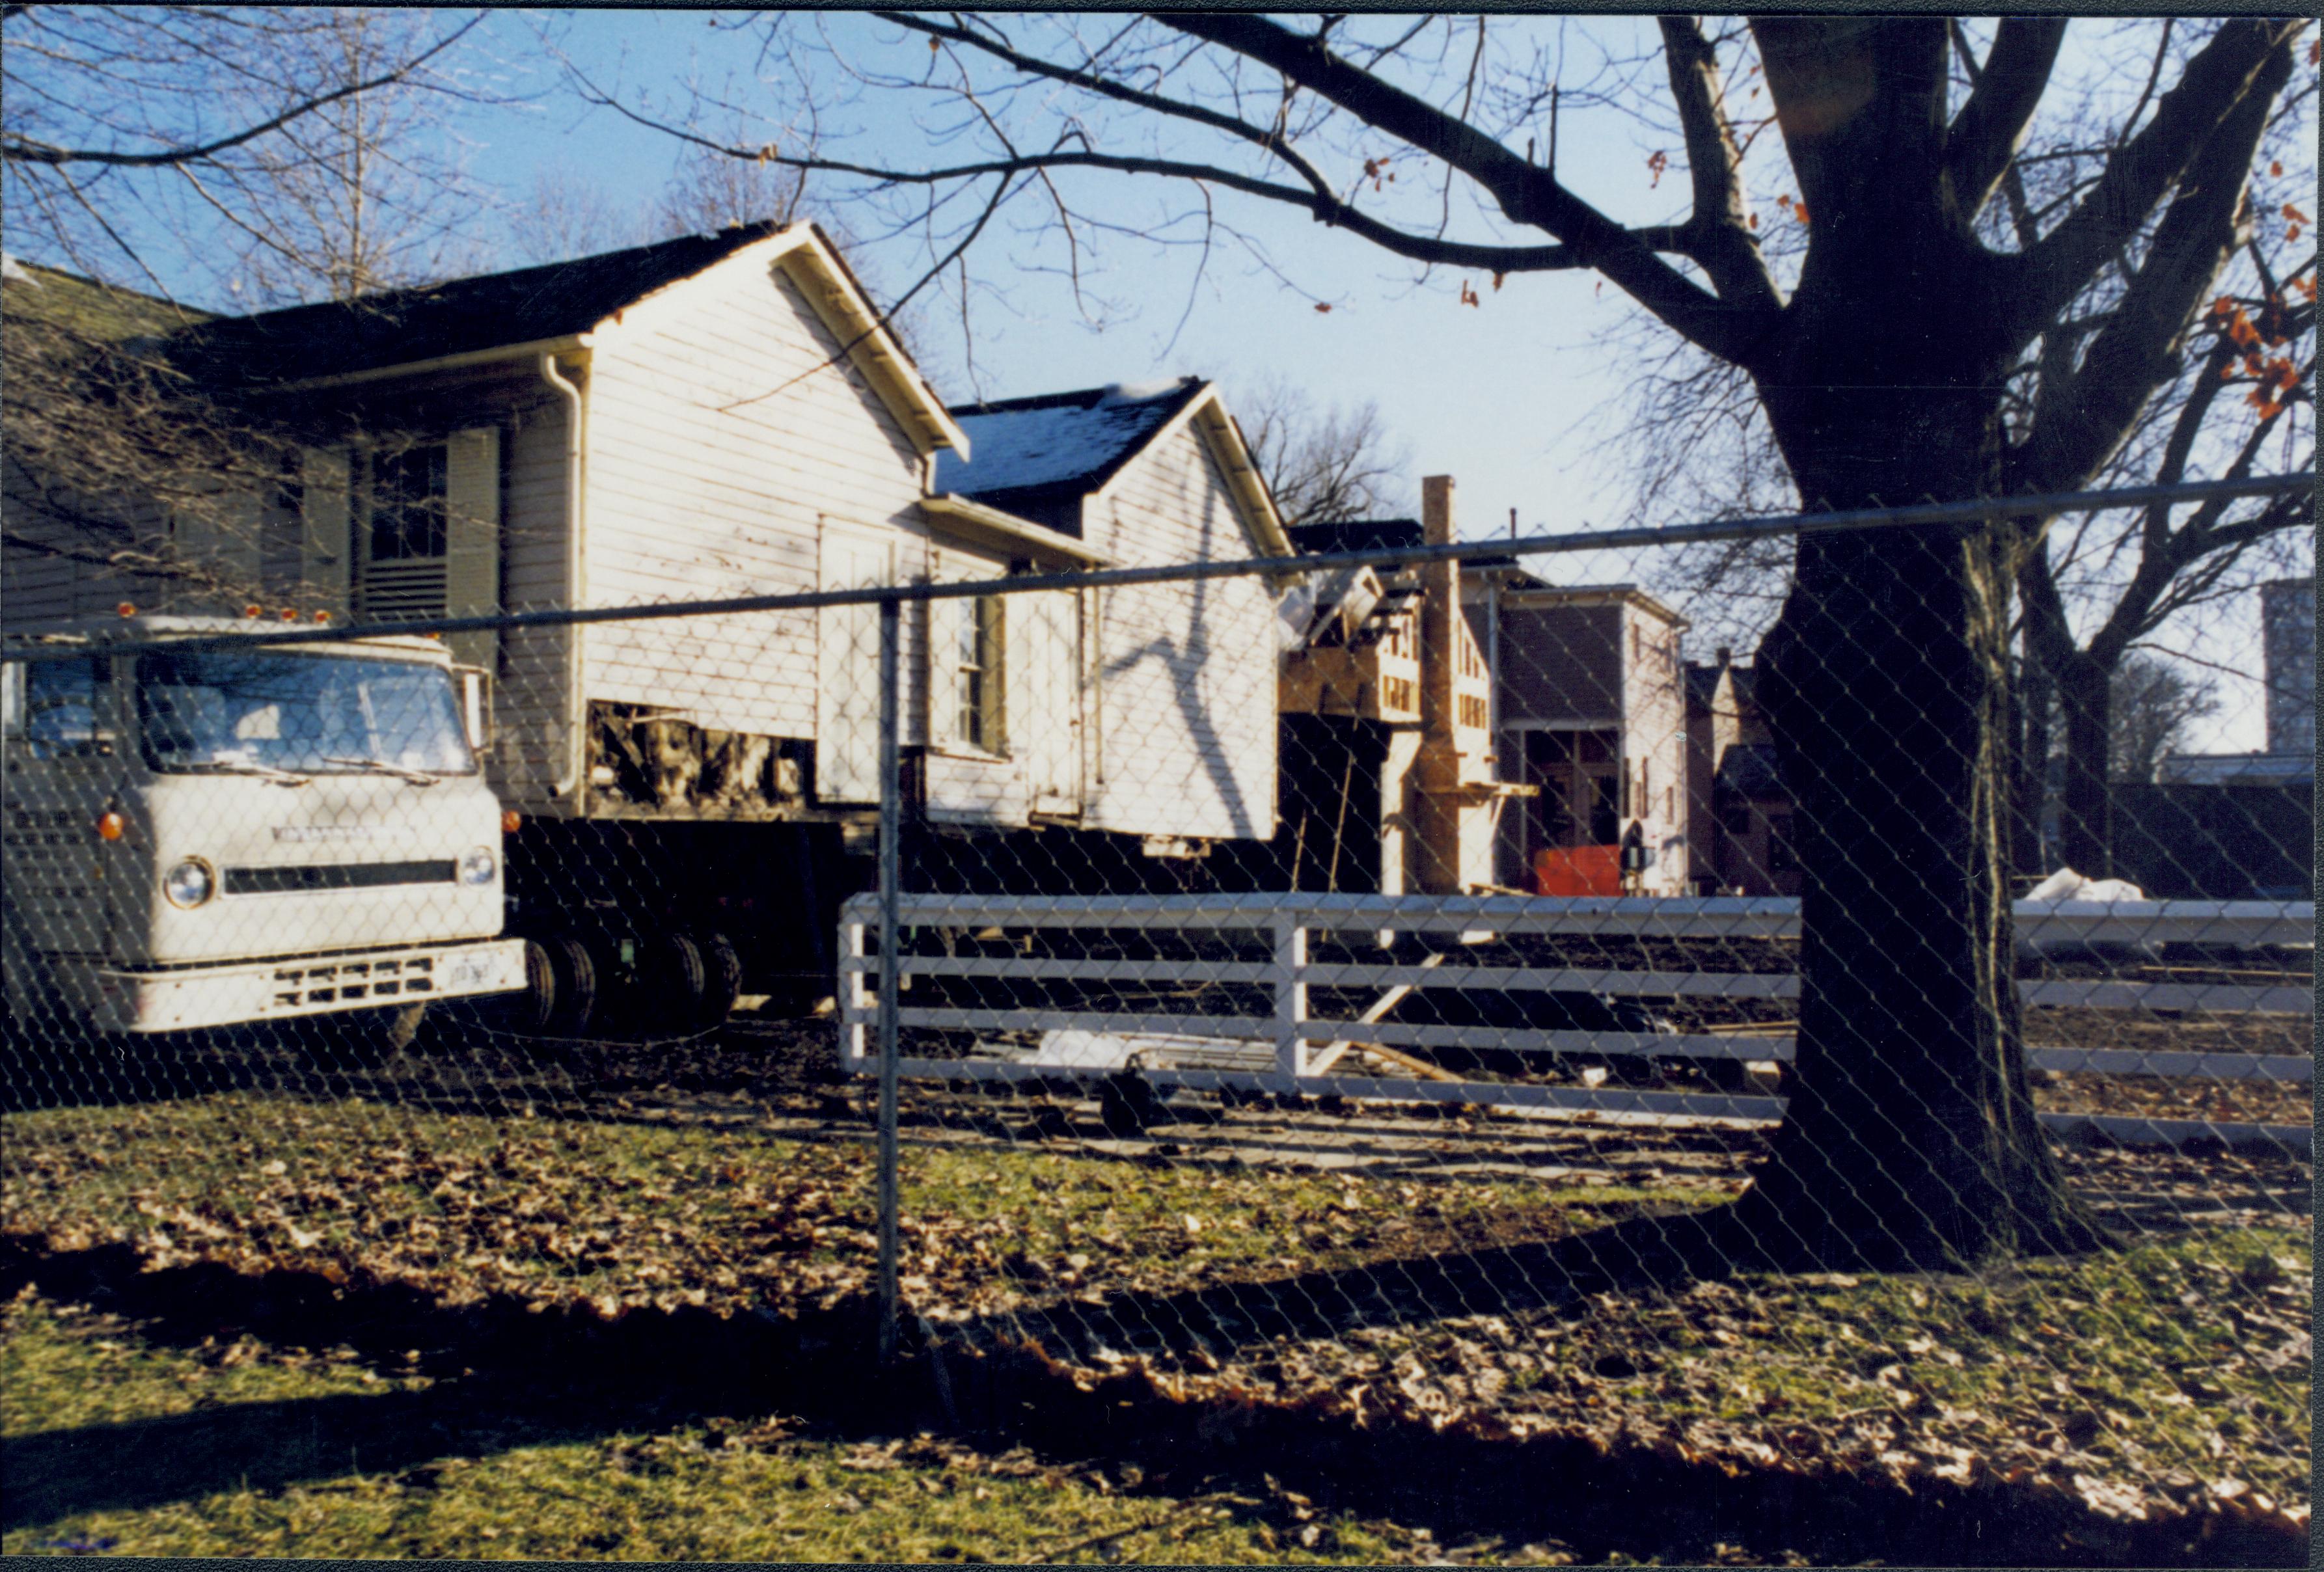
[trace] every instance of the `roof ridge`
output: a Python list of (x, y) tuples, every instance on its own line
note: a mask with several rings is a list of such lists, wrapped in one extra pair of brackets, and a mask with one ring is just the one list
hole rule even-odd
[[(1095, 408), (1120, 390), (1142, 384), (1114, 382), (1093, 388), (996, 400), (988, 400), (947, 406), (947, 412), (957, 418), (985, 415), (1073, 407)], [(1207, 385), (1201, 377), (1184, 374), (1176, 380), (1176, 388), (1160, 391), (1148, 397), (1155, 398), (1181, 394)]]
[(712, 234), (693, 234), (519, 268), (470, 274), (342, 299), (309, 302), (217, 319), (256, 327), (301, 313), (327, 314), (333, 311), (391, 313), (399, 308), (443, 297), (463, 289), (488, 285), (504, 288), (533, 275), (544, 280), (568, 270), (608, 264), (621, 258), (641, 262), (654, 253), (677, 253), (682, 248), (702, 248), (709, 253), (698, 266), (706, 267), (742, 246), (782, 232), (790, 225), (778, 219), (733, 225)]

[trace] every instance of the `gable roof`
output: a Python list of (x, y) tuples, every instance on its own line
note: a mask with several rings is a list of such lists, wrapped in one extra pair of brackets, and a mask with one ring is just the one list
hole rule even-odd
[(779, 232), (782, 225), (767, 222), (538, 266), (368, 296), (354, 301), (329, 301), (217, 320), (177, 336), (180, 357), (208, 376), (227, 382), (256, 384), (380, 369), (478, 350), (577, 335), (645, 295), (699, 272), (744, 246)]
[(770, 259), (788, 272), (877, 393), (926, 451), (964, 442), (961, 432), (881, 318), (847, 263), (816, 225), (770, 221), (562, 262), (368, 296), (351, 302), (327, 302), (203, 323), (172, 336), (171, 353), (189, 372), (222, 388), (244, 390), (378, 374), (577, 338), (643, 299), (692, 278), (760, 242), (787, 239)]
[(1240, 432), (1213, 382), (1185, 376), (1166, 383), (1126, 384), (954, 407), (951, 411), (974, 453), (938, 454), (930, 492), (967, 497), (987, 506), (1038, 519), (1065, 534), (1077, 535), (1083, 501), (1102, 492), (1140, 453), (1187, 424), (1201, 427), (1201, 441), (1219, 469), (1259, 556), (1288, 556), (1295, 553), (1271, 494)]
[(951, 453), (938, 455), (934, 492), (959, 493), (1003, 510), (1083, 496), (1099, 490), (1210, 386), (1200, 379), (1187, 377), (1159, 384), (1115, 384), (1087, 390), (952, 407), (950, 411), (968, 436), (975, 456), (971, 460)]

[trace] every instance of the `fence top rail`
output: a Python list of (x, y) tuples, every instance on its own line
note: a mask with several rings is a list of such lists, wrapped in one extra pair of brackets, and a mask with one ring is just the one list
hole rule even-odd
[[(1798, 930), (1800, 902), (1796, 897), (1563, 897), (1402, 896), (1261, 892), (1152, 896), (1002, 896), (907, 893), (899, 897), (899, 917), (906, 924), (952, 925), (968, 923), (1026, 926), (1261, 927), (1286, 922), (1311, 928), (1458, 928), (1537, 932), (1557, 928), (1652, 933), (1794, 934)], [(2083, 937), (2126, 942), (2149, 939), (2286, 943), (2309, 942), (2314, 933), (2314, 903), (2307, 902), (2174, 900), (2171, 901), (2015, 903), (2020, 932), (2045, 938)], [(876, 922), (877, 897), (862, 894), (844, 903), (844, 921)]]
[[(1873, 529), (1937, 527), (2012, 518), (2037, 518), (2171, 503), (2191, 503), (2315, 491), (2313, 473), (2291, 473), (2077, 492), (1922, 502), (1895, 506), (1456, 541), (1432, 545), (1010, 576), (1002, 579), (905, 584), (604, 607), (567, 607), (309, 629), (263, 635), (252, 633), (106, 641), (106, 653), (281, 646), (365, 638), (568, 626), (960, 598), (1063, 588), (1093, 588), (1235, 576), (1301, 575), (1360, 565), (1392, 567), (1487, 556), (1499, 558), (1686, 545), (1761, 537)], [(8, 659), (39, 660), (86, 656), (89, 649), (30, 648), (9, 649)]]

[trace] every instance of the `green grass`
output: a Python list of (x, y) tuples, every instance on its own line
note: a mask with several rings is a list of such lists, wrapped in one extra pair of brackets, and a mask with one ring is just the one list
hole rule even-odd
[[(131, 1242), (156, 1263), (203, 1257), (249, 1270), (291, 1267), (418, 1283), (455, 1301), (496, 1292), (551, 1301), (587, 1301), (605, 1311), (645, 1304), (823, 1304), (869, 1287), (875, 1243), (871, 1155), (865, 1145), (806, 1142), (744, 1129), (707, 1130), (452, 1114), (239, 1093), (131, 1108), (50, 1110), (10, 1117), (0, 1226), (63, 1248)], [(908, 1150), (902, 1172), (904, 1270), (926, 1306), (983, 1312), (1096, 1282), (1167, 1290), (1554, 1237), (1637, 1212), (1694, 1208), (1723, 1198), (1718, 1190), (1504, 1181), (1437, 1185), (1268, 1170), (1133, 1165), (1032, 1149), (931, 1147)]]
[[(1295, 1498), (1140, 1491), (1118, 1475), (1044, 1466), (1019, 1453), (992, 1457), (922, 1438), (871, 1444), (785, 1435), (779, 1423), (745, 1427), (729, 1422), (594, 1436), (463, 1456), (457, 1449), (392, 1473), (328, 1470), (269, 1489), (231, 1482), (152, 1505), (79, 1511), (0, 1533), (0, 1554), (66, 1553), (78, 1546), (127, 1555), (936, 1561), (949, 1560), (1387, 1561), (1429, 1558), (1428, 1537), (1388, 1524), (1306, 1515)], [(346, 1356), (232, 1347), (188, 1350), (147, 1344), (132, 1328), (25, 1295), (5, 1308), (0, 1355), (0, 1434), (13, 1441), (42, 1432), (199, 1414), (227, 1424), (236, 1406), (421, 1390), (426, 1381), (384, 1380)], [(80, 1468), (107, 1471), (102, 1431), (77, 1447)], [(40, 1491), (54, 1483), (12, 1470), (9, 1491)]]
[[(2302, 1227), (2183, 1227), (2077, 1260), (2034, 1260), (1963, 1274), (1738, 1276), (1600, 1292), (1554, 1310), (1524, 1310), (1484, 1278), (1426, 1319), (1212, 1349), (1146, 1342), (1106, 1367), (1144, 1367), (1188, 1397), (1322, 1399), (1366, 1418), (1473, 1419), (1518, 1430), (1587, 1430), (1616, 1444), (1665, 1445), (1738, 1463), (2048, 1480), (2117, 1509), (2184, 1504), (2240, 1481), (2282, 1502), (2304, 1501), (2310, 1485), (2310, 1245)], [(875, 1244), (869, 1150), (755, 1132), (438, 1113), (239, 1093), (134, 1108), (54, 1110), (7, 1117), (0, 1225), (54, 1250), (125, 1242), (155, 1266), (199, 1260), (411, 1285), (448, 1304), (497, 1292), (544, 1305), (808, 1309), (870, 1291)], [(1351, 1301), (1320, 1289), (1315, 1274), (1371, 1267), (1392, 1288), (1417, 1264), (1582, 1237), (1584, 1252), (1610, 1247), (1606, 1225), (1709, 1206), (1729, 1192), (1701, 1182), (1624, 1187), (1578, 1177), (1447, 1181), (1113, 1160), (1055, 1149), (960, 1145), (908, 1147), (904, 1170), (903, 1284), (913, 1309), (939, 1319), (1139, 1292), (1166, 1295), (1304, 1278), (1285, 1302), (1321, 1308)], [(235, 1378), (262, 1384), (234, 1402), (270, 1402), (263, 1382), (296, 1378), (394, 1389), (393, 1373), (289, 1363), (282, 1354)], [(43, 1430), (104, 1420), (100, 1390), (10, 1419)], [(93, 1355), (132, 1363), (91, 1386), (120, 1385), (144, 1356), (127, 1344)], [(704, 1491), (748, 1464), (717, 1449)], [(384, 1486), (346, 1487), (378, 1513)]]

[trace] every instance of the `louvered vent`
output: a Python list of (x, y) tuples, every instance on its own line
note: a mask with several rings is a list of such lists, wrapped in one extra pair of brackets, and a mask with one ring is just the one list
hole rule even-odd
[(357, 614), (366, 621), (444, 616), (447, 609), (447, 564), (442, 557), (363, 563), (358, 593)]

